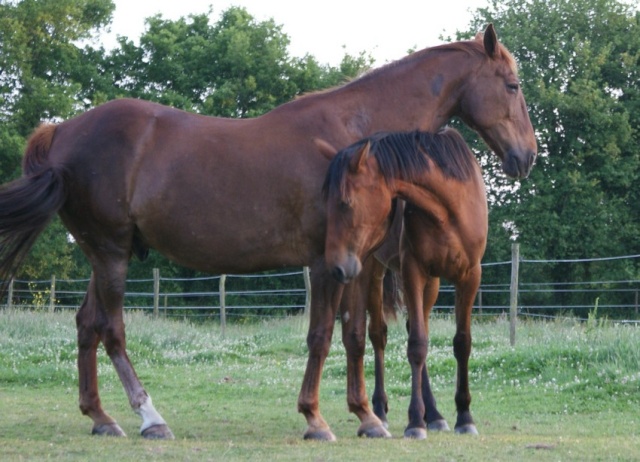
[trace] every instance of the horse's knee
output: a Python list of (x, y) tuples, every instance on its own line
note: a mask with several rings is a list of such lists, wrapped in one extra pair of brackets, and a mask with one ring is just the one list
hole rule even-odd
[(316, 329), (314, 330), (310, 330), (307, 336), (307, 344), (310, 355), (317, 356), (326, 357), (329, 352), (331, 341), (332, 331), (325, 329)]
[(343, 333), (342, 341), (344, 346), (346, 350), (352, 354), (359, 356), (364, 356), (365, 348), (366, 341), (364, 333), (356, 329), (352, 329)]

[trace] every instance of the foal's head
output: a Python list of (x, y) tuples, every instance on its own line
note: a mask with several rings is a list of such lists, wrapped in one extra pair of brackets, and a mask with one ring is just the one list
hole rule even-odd
[(383, 241), (386, 231), (385, 220), (390, 220), (389, 216), (392, 206), (392, 192), (380, 171), (377, 161), (373, 156), (369, 156), (371, 141), (366, 139), (338, 153), (332, 162), (325, 183), (324, 190), (327, 206), (327, 221), (328, 227), (325, 245), (325, 257), (333, 275), (340, 282), (347, 283), (361, 271), (361, 257)]
[[(348, 282), (359, 273), (364, 259), (382, 243), (390, 226), (393, 213), (393, 200), (397, 195), (411, 202), (406, 184), (423, 184), (451, 179), (464, 182), (476, 174), (477, 165), (473, 155), (458, 132), (452, 129), (447, 129), (435, 134), (420, 131), (400, 133), (379, 133), (356, 143), (336, 154), (330, 166), (325, 180), (324, 191), (327, 207), (327, 229), (325, 245), (325, 259), (332, 274), (342, 283)], [(430, 171), (437, 171), (438, 175), (430, 177)], [(454, 185), (447, 183), (447, 188)]]

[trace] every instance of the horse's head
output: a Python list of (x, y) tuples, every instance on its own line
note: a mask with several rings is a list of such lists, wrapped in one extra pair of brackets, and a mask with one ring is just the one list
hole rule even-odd
[(503, 172), (512, 177), (527, 177), (532, 167), (536, 156), (537, 146), (533, 128), (530, 121), (524, 97), (520, 87), (515, 60), (503, 45), (499, 43), (493, 26), (489, 25), (484, 33), (477, 36), (476, 41), (484, 51), (485, 56), (482, 63), (475, 73), (465, 81), (460, 100), (459, 114), (463, 121), (479, 133), (492, 150), (501, 158)]
[(389, 227), (392, 204), (392, 194), (378, 168), (377, 162), (373, 156), (369, 156), (370, 142), (366, 141), (355, 145), (340, 152), (333, 160), (326, 177), (324, 189), (327, 213), (327, 229), (325, 245), (325, 258), (329, 271), (340, 283), (347, 283), (358, 275), (362, 267), (362, 260), (374, 249), (382, 243)]

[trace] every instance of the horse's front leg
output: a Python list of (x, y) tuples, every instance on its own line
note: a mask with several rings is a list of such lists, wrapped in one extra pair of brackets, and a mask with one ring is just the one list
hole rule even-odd
[(481, 269), (479, 265), (469, 271), (466, 278), (457, 282), (456, 287), (455, 315), (456, 321), (456, 332), (453, 342), (454, 355), (457, 361), (457, 382), (455, 398), (457, 413), (457, 420), (455, 426), (455, 432), (465, 434), (479, 434), (470, 412), (471, 397), (469, 387), (468, 361), (470, 356), (472, 343), (471, 330), (471, 312), (481, 278)]
[(335, 441), (335, 436), (319, 411), (319, 389), (323, 366), (329, 351), (336, 316), (344, 286), (336, 281), (325, 269), (324, 259), (318, 259), (311, 269), (311, 290), (312, 296), (310, 314), (310, 323), (307, 337), (308, 355), (308, 360), (301, 389), (298, 400), (298, 411), (304, 415), (307, 421), (307, 429), (304, 434), (304, 439)]
[[(364, 268), (356, 280), (346, 286), (344, 290), (341, 304), (342, 338), (345, 347), (347, 359), (347, 400), (350, 411), (357, 415), (361, 423), (357, 432), (358, 436), (377, 437), (391, 437), (390, 433), (386, 429), (382, 421), (374, 414), (369, 406), (366, 392), (364, 372), (364, 357), (366, 337), (366, 315), (367, 309), (375, 314), (381, 315), (382, 305), (382, 281), (380, 274), (384, 275), (384, 267), (372, 257), (365, 261)], [(372, 342), (378, 356), (381, 352), (383, 361), (384, 345), (376, 345), (375, 340), (386, 341), (386, 334), (384, 338), (372, 336)], [(376, 383), (378, 387), (378, 374), (380, 370), (376, 361)], [(381, 327), (378, 323), (373, 329), (376, 335)], [(372, 324), (377, 321), (372, 318)], [(381, 389), (384, 394), (383, 384)]]
[(425, 439), (427, 435), (424, 418), (425, 414), (425, 405), (422, 393), (422, 381), (427, 351), (427, 339), (423, 317), (423, 293), (426, 281), (426, 277), (417, 262), (409, 252), (403, 257), (402, 272), (408, 316), (408, 326), (409, 334), (407, 350), (407, 355), (412, 374), (411, 397), (408, 413), (409, 422), (404, 434), (405, 438)]

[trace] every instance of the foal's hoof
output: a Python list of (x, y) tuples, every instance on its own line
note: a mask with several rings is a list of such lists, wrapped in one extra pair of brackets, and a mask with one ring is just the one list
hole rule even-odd
[(357, 436), (361, 437), (374, 438), (391, 438), (392, 436), (390, 432), (386, 429), (383, 422), (383, 425), (378, 425), (373, 427), (365, 428), (358, 428)]
[(450, 428), (447, 423), (445, 419), (441, 419), (433, 421), (427, 424), (427, 429), (430, 431), (450, 431)]
[(106, 436), (123, 437), (127, 436), (123, 430), (119, 426), (119, 425), (114, 422), (114, 423), (105, 424), (99, 425), (94, 426), (92, 430), (92, 435)]
[(423, 440), (427, 438), (427, 433), (426, 429), (422, 428), (407, 428), (404, 433), (404, 437), (408, 439), (410, 439)]
[(466, 424), (455, 428), (455, 433), (457, 434), (478, 435), (479, 435), (478, 431), (475, 425), (473, 424)]
[(174, 435), (166, 424), (161, 424), (157, 425), (154, 425), (145, 429), (146, 430), (141, 431), (141, 435), (146, 439), (160, 439), (171, 440), (175, 439)]
[(322, 441), (333, 442), (337, 440), (335, 436), (329, 429), (317, 430), (312, 430), (308, 429), (303, 436), (304, 440), (309, 440)]

